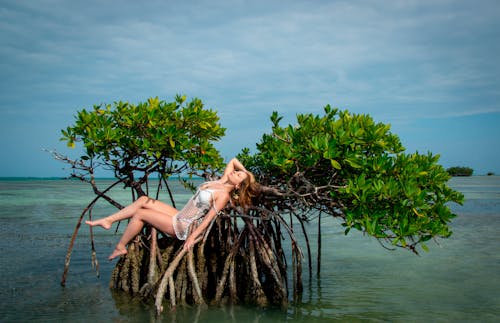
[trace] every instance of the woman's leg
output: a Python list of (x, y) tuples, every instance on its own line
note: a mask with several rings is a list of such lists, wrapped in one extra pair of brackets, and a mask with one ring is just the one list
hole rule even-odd
[(165, 233), (175, 236), (175, 232), (173, 228), (172, 219), (178, 212), (174, 207), (160, 201), (152, 199), (146, 196), (142, 196), (134, 202), (121, 210), (107, 217), (93, 221), (85, 221), (90, 226), (100, 226), (108, 230), (113, 223), (119, 221), (127, 219), (131, 219), (113, 253), (109, 256), (109, 260), (127, 253), (126, 245), (142, 230), (145, 222), (150, 224)]
[(92, 221), (86, 221), (84, 222), (90, 226), (100, 226), (107, 230), (110, 229), (111, 225), (115, 222), (130, 218), (140, 209), (143, 208), (152, 209), (159, 212), (163, 212), (167, 214), (172, 216), (178, 213), (176, 209), (164, 203), (150, 198), (146, 196), (141, 196), (135, 201), (131, 204), (117, 212), (107, 217), (100, 219)]
[(127, 253), (126, 245), (136, 236), (140, 233), (145, 223), (148, 223), (159, 230), (172, 236), (175, 236), (172, 219), (174, 214), (173, 215), (150, 208), (141, 208), (133, 215), (119, 242), (116, 246), (113, 252), (108, 259), (111, 260), (116, 257)]

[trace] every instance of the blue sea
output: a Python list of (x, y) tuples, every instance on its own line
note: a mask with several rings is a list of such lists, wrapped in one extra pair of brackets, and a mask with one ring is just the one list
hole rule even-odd
[[(287, 309), (263, 309), (245, 306), (201, 307), (178, 308), (175, 312), (166, 311), (160, 318), (156, 318), (153, 304), (110, 289), (108, 285), (114, 263), (106, 261), (123, 228), (117, 233), (98, 229), (94, 230), (99, 267), (99, 277), (92, 268), (88, 227), (82, 226), (73, 251), (66, 287), (60, 285), (66, 252), (78, 218), (84, 208), (94, 196), (89, 186), (74, 180), (38, 179), (0, 179), (0, 246), (1, 256), (0, 303), (0, 322), (270, 322), (500, 322), (500, 176), (475, 176), (450, 179), (450, 186), (464, 193), (466, 200), (464, 206), (452, 205), (452, 209), (459, 215), (451, 224), (454, 233), (451, 238), (429, 243), (430, 252), (422, 252), (419, 257), (405, 250), (389, 251), (381, 247), (377, 241), (358, 232), (352, 232), (346, 237), (337, 219), (322, 218), (322, 267), (319, 279), (314, 266), (311, 280), (308, 274), (306, 261), (304, 277), (305, 290), (302, 302), (290, 305)], [(173, 181), (174, 193), (178, 206), (182, 206), (191, 194)], [(102, 217), (115, 210), (103, 202), (95, 207), (93, 217)], [(316, 259), (315, 243), (317, 222), (308, 225), (314, 258)], [(118, 187), (113, 193), (114, 197), (123, 203), (130, 201), (130, 195)], [(104, 187), (110, 182), (103, 180), (98, 183)]]

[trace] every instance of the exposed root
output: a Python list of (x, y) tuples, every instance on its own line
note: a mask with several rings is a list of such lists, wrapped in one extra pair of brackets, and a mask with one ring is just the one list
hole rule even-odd
[[(155, 298), (155, 303), (157, 314), (160, 314), (162, 310), (161, 306), (162, 300), (165, 294), (166, 290), (166, 286), (180, 262), (186, 254), (186, 249), (181, 249), (173, 260), (168, 267), (163, 276), (158, 287), (157, 292)], [(195, 244), (201, 240), (199, 237), (195, 242)]]
[[(249, 218), (242, 219), (244, 225), (240, 228), (234, 218), (225, 217), (215, 220), (221, 222), (211, 227), (213, 231), (203, 237), (199, 237), (190, 252), (182, 248), (182, 242), (172, 238), (162, 239), (155, 243), (154, 237), (147, 246), (137, 243), (130, 244), (128, 254), (120, 259), (113, 273), (111, 286), (133, 294), (139, 293), (143, 297), (153, 297), (157, 316), (163, 312), (165, 301), (169, 300), (169, 306), (173, 311), (178, 305), (195, 304), (204, 306), (208, 303), (216, 305), (229, 303), (237, 304), (243, 301), (263, 307), (274, 305), (285, 306), (288, 300), (285, 253), (280, 245), (283, 238), (279, 226), (283, 225), (283, 221), (260, 221)], [(302, 253), (292, 239), (292, 263), (294, 267), (294, 290), (301, 290)], [(292, 227), (287, 227), (287, 231), (292, 232)]]
[(195, 291), (194, 297), (196, 304), (201, 305), (205, 305), (205, 300), (204, 302), (203, 296), (195, 270), (194, 261), (194, 256), (192, 251), (191, 249), (188, 253), (188, 269), (189, 275), (192, 281), (193, 287), (194, 293)]
[(255, 256), (255, 249), (253, 241), (251, 239), (250, 244), (250, 248), (249, 252), (250, 260), (250, 267), (252, 279), (253, 287), (253, 292), (251, 292), (255, 295), (255, 299), (258, 306), (264, 307), (268, 305), (268, 301), (266, 296), (262, 288), (259, 278)]

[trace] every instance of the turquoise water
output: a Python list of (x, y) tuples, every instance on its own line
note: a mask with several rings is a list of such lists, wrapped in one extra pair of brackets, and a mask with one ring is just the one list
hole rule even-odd
[[(165, 313), (160, 320), (167, 322), (319, 322), (328, 321), (365, 322), (500, 322), (500, 176), (452, 178), (450, 185), (465, 194), (466, 202), (463, 206), (451, 206), (459, 215), (452, 224), (453, 237), (428, 245), (432, 251), (416, 256), (404, 250), (386, 251), (374, 240), (357, 233), (344, 236), (342, 229), (334, 219), (323, 219), (323, 246), (321, 279), (315, 276), (309, 281), (307, 271), (304, 275), (305, 291), (302, 303), (283, 310), (235, 306), (207, 308), (179, 308), (175, 313)], [(109, 290), (108, 283), (114, 263), (105, 260), (119, 237), (110, 231), (96, 230), (96, 246), (100, 263), (100, 277), (96, 277), (90, 263), (90, 245), (86, 228), (82, 228), (75, 245), (66, 287), (60, 286), (65, 254), (77, 219), (83, 209), (93, 196), (89, 187), (77, 181), (59, 180), (0, 180), (0, 242), (2, 278), (0, 282), (0, 322), (156, 322), (152, 304)], [(176, 201), (181, 205), (188, 199), (189, 193), (175, 185)], [(95, 209), (94, 216), (99, 217), (113, 211), (112, 207), (100, 203)], [(129, 200), (129, 196), (118, 189), (113, 195), (124, 203)], [(310, 223), (311, 240), (315, 240), (316, 223)]]

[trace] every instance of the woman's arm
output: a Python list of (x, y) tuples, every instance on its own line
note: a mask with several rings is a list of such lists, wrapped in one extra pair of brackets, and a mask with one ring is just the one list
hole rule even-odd
[(214, 204), (206, 214), (202, 222), (187, 238), (184, 244), (183, 248), (188, 250), (192, 248), (195, 241), (201, 234), (203, 234), (211, 222), (217, 214), (216, 210), (222, 210), (226, 205), (229, 201), (229, 194), (222, 194), (218, 193), (215, 199)]
[(225, 168), (224, 173), (220, 180), (221, 182), (225, 182), (227, 180), (228, 176), (229, 173), (235, 170), (239, 170), (246, 171), (246, 169), (242, 163), (236, 158), (232, 158), (228, 163)]

